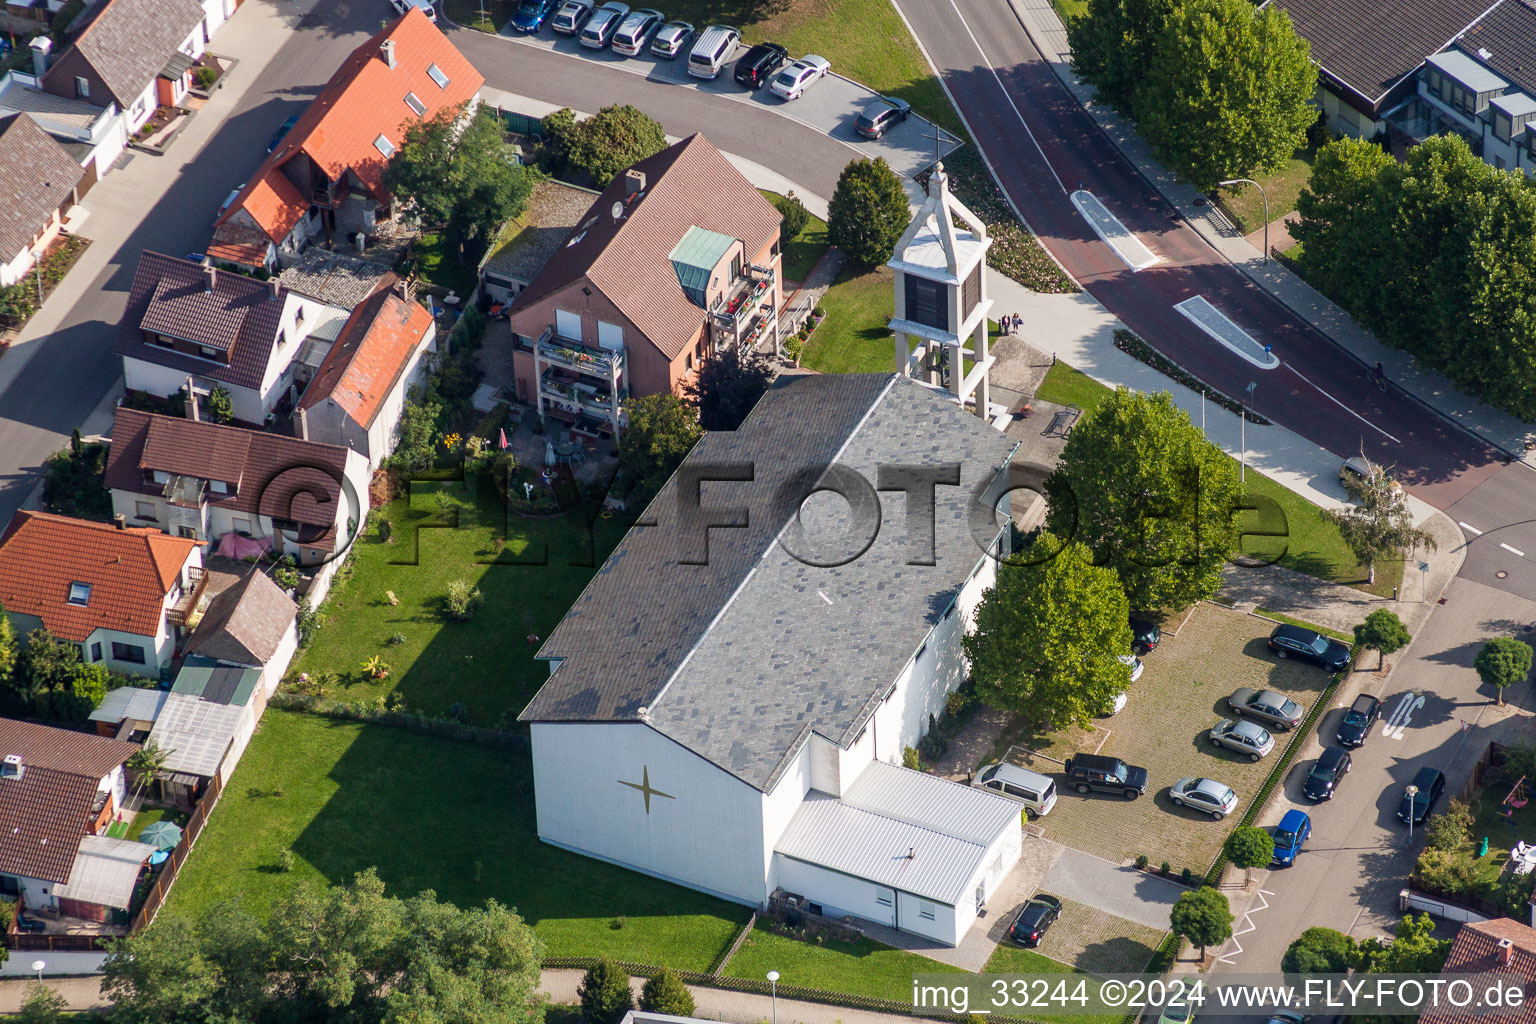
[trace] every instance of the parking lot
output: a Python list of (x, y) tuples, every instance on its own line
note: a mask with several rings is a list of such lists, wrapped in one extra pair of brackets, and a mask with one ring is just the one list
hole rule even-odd
[[(1029, 741), (1035, 756), (1016, 746), (1010, 760), (1055, 777), (1060, 798), (1050, 814), (1036, 822), (1050, 839), (1119, 863), (1143, 853), (1154, 867), (1166, 860), (1176, 872), (1185, 866), (1202, 875), (1281, 754), (1291, 734), (1276, 732), (1276, 750), (1259, 762), (1209, 743), (1208, 728), (1229, 715), (1225, 699), (1239, 686), (1277, 690), (1309, 708), (1329, 679), (1319, 667), (1274, 659), (1264, 644), (1274, 623), (1207, 603), (1197, 607), (1174, 635), (1165, 625), (1161, 645), (1144, 658), (1145, 672), (1131, 688), (1127, 705), (1116, 717), (1098, 720), (1093, 730), (1073, 730)], [(1059, 761), (1082, 749), (1116, 757), (1149, 771), (1148, 794), (1134, 801), (1107, 794), (1080, 795), (1066, 786)], [(1233, 788), (1241, 801), (1234, 815), (1221, 822), (1187, 808), (1174, 808), (1168, 800), (1168, 787), (1185, 776), (1207, 776)]]
[[(897, 173), (910, 178), (933, 163), (938, 156), (959, 146), (959, 140), (914, 112), (877, 141), (859, 136), (854, 127), (855, 117), (877, 93), (837, 74), (837, 69), (810, 86), (799, 100), (783, 101), (766, 87), (753, 92), (733, 81), (734, 59), (727, 63), (717, 78), (709, 81), (688, 75), (686, 55), (674, 60), (659, 60), (647, 54), (628, 58), (609, 49), (595, 50), (582, 47), (575, 38), (557, 34), (546, 25), (538, 34), (525, 35), (505, 26), (500, 35), (516, 43), (560, 53), (574, 59), (600, 62), (654, 81), (705, 92), (738, 102), (763, 106), (823, 133), (849, 147), (849, 159), (883, 157)], [(736, 57), (746, 51), (739, 48)]]

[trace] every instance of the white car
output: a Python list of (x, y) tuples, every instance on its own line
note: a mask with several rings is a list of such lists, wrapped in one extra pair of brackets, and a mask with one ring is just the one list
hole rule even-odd
[(1213, 819), (1219, 821), (1235, 810), (1239, 802), (1236, 793), (1229, 787), (1214, 780), (1203, 778), (1183, 778), (1170, 788), (1170, 802), (1176, 807), (1186, 806), (1210, 815)]
[(674, 59), (683, 53), (695, 35), (694, 25), (685, 21), (675, 21), (667, 24), (657, 31), (652, 40), (650, 49), (653, 56), (668, 59)]
[(771, 91), (786, 100), (798, 99), (810, 85), (826, 75), (830, 70), (830, 63), (826, 59), (816, 55), (807, 55), (782, 69), (772, 80), (770, 86)]
[(629, 5), (611, 0), (596, 9), (581, 30), (578, 37), (581, 46), (593, 49), (602, 49), (607, 47), (624, 18), (630, 13)]
[[(1144, 665), (1142, 661), (1133, 655), (1118, 656), (1118, 660), (1131, 668), (1130, 682), (1134, 683), (1139, 680), (1144, 670)], [(1103, 717), (1111, 717), (1119, 713), (1126, 706), (1128, 698), (1124, 690), (1114, 696), (1111, 708)]]

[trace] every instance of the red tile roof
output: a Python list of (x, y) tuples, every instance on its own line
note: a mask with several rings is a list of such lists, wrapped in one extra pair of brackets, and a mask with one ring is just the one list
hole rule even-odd
[[(40, 617), (46, 629), (65, 639), (83, 643), (97, 627), (154, 637), (159, 631), (166, 598), (197, 542), (144, 528), (118, 529), (112, 525), (23, 510), (17, 512), (0, 539), (0, 600), (9, 612)], [(67, 602), (72, 582), (86, 583), (91, 589), (86, 605), (73, 605)]]
[(302, 409), (312, 408), (329, 397), (355, 421), (365, 428), (371, 426), (386, 397), (393, 391), (415, 352), (434, 325), (431, 314), (417, 302), (404, 299), (392, 291), (380, 291), (354, 309), (299, 403)]
[[(381, 178), (386, 159), (374, 143), (382, 133), (397, 150), (403, 141), (405, 126), (472, 100), (485, 80), (421, 11), (413, 8), (353, 51), (220, 219), (221, 226), (242, 209), (276, 242), (282, 241), (308, 210), (308, 203), (281, 170), (288, 161), (304, 154), (335, 182), (350, 170), (377, 200), (388, 199)], [(394, 41), (395, 68), (389, 67), (382, 53), (383, 42)], [(420, 118), (404, 100), (412, 92), (427, 110)], [(448, 80), (440, 87), (427, 72), (434, 65)]]
[[(1444, 967), (1445, 974), (1499, 973), (1517, 975), (1536, 983), (1536, 930), (1512, 919), (1502, 918), (1485, 922), (1463, 924), (1454, 939)], [(1429, 1011), (1420, 1016), (1418, 1024), (1481, 1024), (1496, 1019), (1502, 1024), (1536, 1024), (1536, 1001), (1527, 999), (1518, 1011), (1502, 1013), (1495, 1017), (1450, 1009)], [(1504, 965), (1499, 940), (1510, 940), (1509, 963)]]

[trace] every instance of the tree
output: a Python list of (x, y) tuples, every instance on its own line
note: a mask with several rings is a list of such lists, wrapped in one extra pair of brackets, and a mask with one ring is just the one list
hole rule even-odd
[(1174, 11), (1156, 44), (1155, 60), (1143, 68), (1132, 102), (1138, 125), (1161, 161), (1200, 190), (1211, 191), (1224, 179), (1282, 166), (1304, 142), (1306, 129), (1318, 116), (1311, 102), (1318, 81), (1307, 41), (1296, 33), (1285, 10), (1273, 5), (1258, 10), (1249, 0), (1188, 0)]
[(1063, 544), (1049, 532), (1041, 534), (1030, 547), (999, 566), (996, 585), (985, 592), (976, 615), (976, 629), (962, 639), (980, 698), (992, 706), (1024, 714), (1053, 728), (1087, 724), (1092, 717), (1109, 712), (1115, 697), (1129, 686), (1131, 666), (1119, 659), (1132, 653), (1127, 601), (1113, 570), (1093, 565), (1089, 551), (1081, 544)]
[(629, 976), (606, 957), (601, 957), (585, 974), (578, 986), (578, 996), (585, 1024), (617, 1024), (634, 1007)]
[(775, 364), (760, 353), (749, 351), (744, 354), (734, 347), (706, 361), (701, 366), (695, 380), (686, 386), (686, 396), (698, 406), (700, 423), (705, 430), (736, 430), (770, 385), (778, 373)]
[(1165, 391), (1149, 395), (1121, 387), (1099, 409), (1089, 414), (1073, 429), (1056, 472), (1047, 480), (1048, 528), (1059, 536), (1084, 543), (1093, 551), (1095, 564), (1111, 566), (1117, 573), (1133, 610), (1185, 606), (1213, 596), (1221, 585), (1222, 564), (1237, 546), (1238, 471), (1230, 458), (1208, 440)]
[(1149, 69), (1159, 62), (1157, 49), (1169, 21), (1180, 5), (1180, 0), (1090, 0), (1084, 17), (1069, 19), (1067, 29), (1074, 69), (1096, 87), (1097, 98), (1125, 114), (1132, 113), (1132, 102)]
[(630, 166), (667, 148), (665, 132), (659, 123), (633, 106), (622, 105), (605, 107), (589, 118), (577, 123), (568, 158), (572, 166), (591, 175), (600, 186), (605, 186)]
[(857, 265), (869, 268), (889, 261), (909, 219), (909, 202), (899, 178), (880, 156), (873, 161), (865, 159), (852, 161), (844, 168), (829, 204), (828, 240)]
[(44, 464), (43, 500), (45, 510), (57, 514), (99, 521), (109, 521), (112, 516), (111, 494), (104, 485), (105, 468), (109, 452), (108, 443), (96, 442), (74, 444), (73, 438), (70, 446), (48, 456)]
[(0, 602), (0, 693), (9, 693), (20, 669), (21, 653), (14, 629), (5, 611), (4, 605)]
[(695, 1012), (694, 998), (675, 971), (670, 968), (663, 968), (660, 972), (647, 980), (643, 986), (639, 1004), (641, 1011), (690, 1018)]
[(1340, 511), (1325, 510), (1325, 516), (1337, 526), (1343, 540), (1359, 561), (1368, 567), (1368, 582), (1374, 583), (1376, 562), (1387, 557), (1400, 556), (1404, 549), (1422, 544), (1432, 550), (1438, 546), (1432, 534), (1414, 526), (1405, 493), (1386, 473), (1383, 468), (1372, 464), (1368, 475), (1358, 478), (1351, 475), (1345, 482), (1346, 490), (1359, 502)]
[(1322, 147), (1316, 154), (1311, 178), (1296, 200), (1300, 220), (1291, 227), (1294, 236), (1305, 243), (1302, 258), (1308, 280), (1328, 294), (1356, 308), (1362, 295), (1352, 294), (1360, 284), (1375, 284), (1373, 267), (1383, 225), (1391, 220), (1391, 212), (1377, 207), (1378, 183), (1383, 171), (1395, 162), (1390, 154), (1368, 140), (1345, 137)]
[(225, 424), (231, 423), (234, 417), (231, 393), (221, 385), (215, 385), (209, 393), (206, 404), (208, 416), (214, 423)]
[(541, 121), (543, 136), (540, 154), (540, 167), (551, 173), (557, 173), (567, 168), (578, 133), (575, 113), (569, 108), (562, 108), (544, 117)]
[(135, 778), (134, 798), (152, 785), (166, 773), (169, 756), (174, 750), (162, 748), (154, 739), (150, 738), (124, 762), (128, 770)]
[(1384, 667), (1385, 654), (1393, 653), (1406, 646), (1411, 640), (1411, 635), (1396, 613), (1383, 607), (1372, 612), (1364, 622), (1353, 627), (1356, 648), (1378, 650), (1380, 667)]
[(9, 1019), (16, 1024), (54, 1024), (64, 1019), (63, 1014), (68, 1006), (68, 1000), (60, 993), (39, 983), (29, 985), (28, 992), (17, 1013)]
[(781, 214), (781, 240), (790, 241), (799, 236), (809, 222), (810, 215), (803, 203), (793, 190), (789, 190), (784, 196), (771, 196), (771, 201)]
[(1198, 889), (1183, 893), (1170, 911), (1170, 927), (1174, 933), (1196, 944), (1200, 949), (1200, 960), (1204, 959), (1206, 947), (1219, 944), (1231, 937), (1233, 917), (1227, 898), (1213, 887), (1204, 886)]
[(10, 695), (29, 711), (35, 713), (44, 695), (56, 690), (69, 690), (76, 670), (80, 663), (80, 649), (76, 644), (56, 637), (44, 628), (39, 627), (29, 632), (22, 659), (22, 671), (14, 674)]
[(1333, 929), (1319, 926), (1307, 929), (1288, 946), (1282, 959), (1282, 971), (1288, 974), (1317, 974), (1321, 973), (1340, 974), (1347, 973), (1354, 953), (1354, 943), (1349, 937)]
[(1498, 705), (1503, 706), (1503, 688), (1528, 678), (1532, 664), (1532, 647), (1525, 642), (1509, 637), (1497, 637), (1487, 641), (1479, 651), (1474, 662), (1474, 666), (1482, 682), (1495, 688)]
[(341, 1020), (363, 1024), (444, 1024), (462, 1021), (535, 1024), (543, 1020), (538, 988), (541, 942), (516, 914), (491, 901), (467, 910), (440, 901), (429, 891), (404, 899), (389, 896), (371, 868), (346, 885), (325, 888), (305, 882), (277, 901), (266, 920), (259, 920), (234, 902), (216, 905), (194, 919), (169, 918), (113, 944), (104, 966), (103, 990), (114, 1000), (113, 1019), (136, 1024), (172, 1024), (215, 1020), (263, 1022)]
[(664, 394), (632, 399), (626, 407), (630, 423), (618, 445), (618, 465), (636, 490), (647, 497), (657, 493), (704, 432), (692, 410), (674, 395)]
[(1274, 857), (1274, 842), (1272, 836), (1263, 829), (1249, 825), (1236, 827), (1228, 836), (1223, 848), (1228, 860), (1235, 866), (1245, 869), (1245, 886), (1251, 882), (1252, 868), (1268, 865)]
[(1367, 939), (1356, 946), (1351, 966), (1358, 972), (1376, 974), (1422, 973), (1427, 974), (1439, 973), (1451, 944), (1449, 939), (1441, 940), (1434, 937), (1434, 923), (1427, 913), (1415, 917), (1409, 913), (1395, 928), (1395, 938), (1389, 942), (1376, 938)]
[(67, 686), (41, 695), (40, 702), (47, 706), (38, 708), (38, 712), (63, 721), (84, 721), (100, 705), (114, 681), (110, 672), (102, 663), (76, 665)]

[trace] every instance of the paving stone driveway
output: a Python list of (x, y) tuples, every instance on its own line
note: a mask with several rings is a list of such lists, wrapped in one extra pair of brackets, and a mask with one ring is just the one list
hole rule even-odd
[(1041, 889), (1066, 900), (1077, 902), (1161, 931), (1168, 929), (1170, 908), (1187, 889), (1177, 883), (1131, 867), (1122, 867), (1101, 858), (1064, 846), (1041, 883)]

